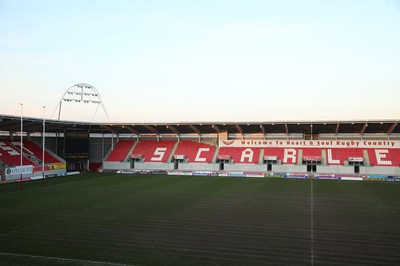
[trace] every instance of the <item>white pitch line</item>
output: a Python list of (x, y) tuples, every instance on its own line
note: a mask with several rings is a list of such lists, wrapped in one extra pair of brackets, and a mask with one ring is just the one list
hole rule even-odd
[(101, 265), (120, 266), (133, 266), (130, 264), (112, 263), (108, 262), (92, 261), (88, 260), (72, 259), (66, 258), (52, 257), (46, 256), (30, 255), (24, 254), (10, 253), (0, 252), (0, 255), (18, 257), (23, 257), (41, 259), (60, 261), (72, 262), (89, 264), (96, 265)]
[(310, 232), (311, 236), (310, 237), (311, 243), (310, 247), (311, 265), (312, 266), (314, 265), (314, 205), (313, 186), (313, 181), (311, 178), (311, 186), (310, 191), (311, 189), (310, 198), (310, 202), (311, 200), (310, 207), (310, 229), (311, 229)]

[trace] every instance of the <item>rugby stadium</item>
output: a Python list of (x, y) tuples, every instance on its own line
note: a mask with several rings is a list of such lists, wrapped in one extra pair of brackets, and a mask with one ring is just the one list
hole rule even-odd
[(396, 120), (346, 121), (179, 122), (175, 123), (101, 123), (70, 121), (24, 116), (0, 115), (0, 167), (1, 171), (0, 200), (0, 260), (2, 265), (400, 265), (400, 151), (400, 124)]

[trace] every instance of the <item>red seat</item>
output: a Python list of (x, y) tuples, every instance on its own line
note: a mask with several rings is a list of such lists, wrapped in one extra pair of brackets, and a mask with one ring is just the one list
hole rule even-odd
[(177, 141), (169, 140), (162, 140), (158, 141), (152, 140), (142, 140), (137, 143), (137, 144), (131, 154), (139, 154), (143, 155), (143, 158), (144, 162), (167, 162), (169, 157), (176, 142)]
[(114, 148), (106, 160), (106, 161), (113, 162), (120, 162), (124, 161), (128, 154), (134, 144), (134, 140), (119, 140), (117, 144), (114, 147)]
[(348, 161), (349, 157), (354, 157), (363, 158), (363, 149), (357, 148), (327, 148), (326, 151), (326, 164), (329, 165), (344, 165), (344, 161)]
[[(33, 155), (39, 159), (42, 160), (43, 152), (43, 148), (34, 143), (28, 140), (23, 140), (24, 149), (24, 153), (28, 153)], [(46, 164), (49, 163), (59, 163), (60, 161), (48, 152), (45, 149), (45, 158), (44, 160)], [(14, 145), (19, 147), (20, 142), (13, 142)]]
[(260, 148), (248, 148), (240, 147), (242, 148), (234, 147), (221, 147), (219, 151), (218, 155), (228, 155), (233, 159), (233, 163), (244, 164), (258, 164), (259, 162)]
[(322, 149), (320, 148), (302, 148), (302, 160), (305, 161), (316, 161), (320, 162), (322, 159)]
[(297, 164), (298, 160), (298, 149), (292, 148), (264, 148), (264, 157), (267, 156), (276, 156), (278, 161), (282, 164)]
[[(17, 166), (21, 165), (21, 161), (20, 150), (18, 147), (12, 146), (12, 144), (7, 140), (0, 140), (0, 160), (3, 161), (6, 165), (11, 166)], [(33, 165), (34, 163), (30, 160), (26, 158), (23, 155), (22, 160), (22, 165)]]
[(185, 155), (189, 163), (211, 163), (213, 159), (214, 153), (215, 155), (216, 146), (206, 144), (187, 140), (184, 140), (180, 141), (177, 148), (175, 152), (175, 155)]
[(308, 157), (308, 156), (313, 157), (321, 157), (322, 153), (322, 149), (320, 148), (302, 148), (302, 156), (305, 157), (305, 156)]
[(369, 158), (370, 165), (373, 166), (400, 166), (400, 150), (398, 149), (367, 149)]

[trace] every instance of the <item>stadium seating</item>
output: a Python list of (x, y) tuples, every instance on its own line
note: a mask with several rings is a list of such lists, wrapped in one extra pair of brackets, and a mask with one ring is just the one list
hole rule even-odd
[(349, 158), (350, 157), (354, 157), (363, 158), (363, 149), (357, 148), (330, 148), (326, 149), (326, 164), (329, 165), (344, 165), (346, 160), (347, 162)]
[(260, 148), (243, 148), (225, 147), (221, 147), (218, 152), (218, 156), (224, 155), (228, 155), (233, 159), (233, 163), (244, 164), (259, 164)]
[[(23, 140), (24, 149), (24, 153), (28, 153), (35, 156), (36, 157), (41, 160), (42, 160), (42, 155), (43, 151), (42, 147), (40, 147), (36, 144), (28, 140)], [(59, 163), (60, 161), (52, 155), (49, 152), (45, 151), (45, 163)], [(20, 142), (14, 142), (12, 143), (14, 146), (18, 146), (19, 149)]]
[(146, 162), (167, 162), (170, 155), (176, 142), (177, 141), (169, 140), (162, 140), (158, 141), (152, 140), (142, 140), (137, 143), (137, 144), (131, 154), (142, 155), (143, 157), (143, 161)]
[(302, 156), (304, 157), (308, 156), (313, 157), (321, 157), (322, 153), (322, 149), (320, 148), (302, 148)]
[(320, 162), (322, 159), (322, 149), (318, 148), (302, 148), (302, 160), (305, 161), (316, 161)]
[(175, 152), (176, 155), (185, 155), (187, 159), (187, 162), (192, 163), (190, 162), (197, 163), (211, 163), (216, 149), (216, 146), (209, 145), (204, 143), (201, 143), (187, 140), (184, 140), (180, 141), (177, 148)]
[[(20, 150), (19, 148), (14, 146), (7, 140), (1, 140), (0, 143), (0, 160), (4, 162), (6, 165), (11, 166), (18, 166), (21, 164), (20, 157)], [(22, 164), (25, 165), (33, 165), (34, 163), (30, 160), (26, 158), (23, 155), (22, 160)]]
[(106, 160), (106, 161), (113, 162), (123, 162), (127, 156), (129, 152), (134, 144), (135, 141), (133, 140), (119, 140), (117, 144), (114, 147), (114, 148)]
[(400, 166), (400, 150), (398, 149), (367, 149), (369, 158), (370, 165), (373, 166)]
[(278, 161), (282, 164), (296, 164), (298, 160), (297, 156), (298, 154), (298, 149), (290, 148), (264, 148), (264, 157), (267, 156), (276, 156)]

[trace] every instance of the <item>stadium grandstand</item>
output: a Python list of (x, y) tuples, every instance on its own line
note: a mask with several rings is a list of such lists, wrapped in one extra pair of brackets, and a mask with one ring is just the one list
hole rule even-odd
[(293, 173), (315, 175), (344, 174), (358, 176), (382, 174), (392, 176), (400, 176), (400, 126), (397, 120), (367, 121), (304, 121), (282, 122), (251, 122), (137, 123), (98, 123), (52, 120), (46, 120), (45, 149), (43, 153), (42, 118), (22, 117), (23, 135), (23, 144), (21, 149), (21, 117), (0, 115), (0, 159), (2, 180), (20, 177), (5, 170), (24, 165), (32, 165), (34, 175), (40, 176), (45, 165), (45, 176), (61, 174), (71, 171), (87, 171), (91, 170), (114, 171), (122, 170), (179, 171), (219, 171), (232, 172)]

